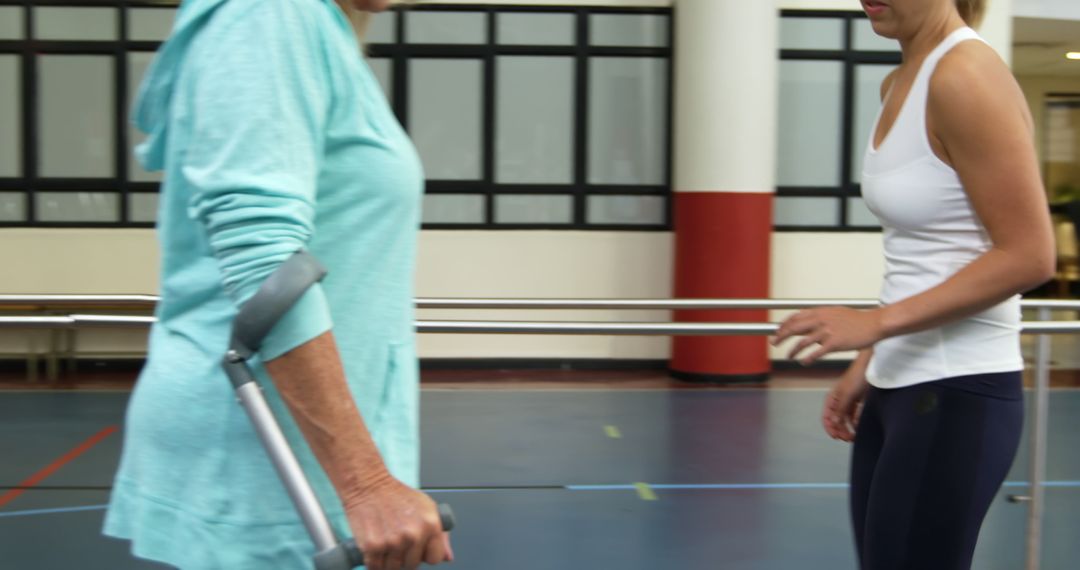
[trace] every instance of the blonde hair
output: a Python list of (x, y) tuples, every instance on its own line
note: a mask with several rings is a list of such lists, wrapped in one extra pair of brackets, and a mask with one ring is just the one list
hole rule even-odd
[(956, 6), (961, 16), (970, 27), (978, 27), (982, 22), (986, 14), (989, 0), (956, 0)]

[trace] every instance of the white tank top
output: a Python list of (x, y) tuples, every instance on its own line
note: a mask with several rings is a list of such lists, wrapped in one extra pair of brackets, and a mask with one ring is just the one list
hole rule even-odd
[[(927, 133), (926, 121), (930, 79), (941, 58), (959, 42), (980, 38), (972, 28), (960, 28), (951, 34), (927, 56), (891, 130), (877, 149), (873, 148), (881, 112), (872, 129), (864, 162), (862, 189), (867, 205), (883, 224), (886, 268), (881, 303), (893, 304), (939, 285), (993, 246), (985, 229), (969, 201), (957, 173), (934, 154)], [(889, 338), (876, 344), (867, 375), (870, 383), (880, 388), (897, 388), (956, 376), (1021, 370), (1023, 366), (1019, 336), (1021, 315), (1018, 295), (976, 315), (930, 330)]]

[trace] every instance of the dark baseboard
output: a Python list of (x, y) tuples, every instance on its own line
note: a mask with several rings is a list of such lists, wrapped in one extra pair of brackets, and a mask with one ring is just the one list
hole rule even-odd
[[(644, 370), (669, 371), (673, 377), (690, 382), (762, 382), (768, 374), (731, 376), (721, 375), (701, 375), (668, 370), (669, 362), (663, 359), (570, 359), (548, 358), (425, 358), (420, 360), (421, 368), (427, 370)], [(129, 358), (98, 358), (76, 359), (77, 372), (106, 371), (138, 371), (144, 364), (146, 359), (133, 357)], [(776, 360), (771, 363), (773, 371), (809, 370), (843, 370), (850, 365), (850, 361), (822, 361), (808, 367), (786, 360)], [(19, 358), (0, 358), (0, 371), (17, 372), (25, 370), (27, 360)], [(39, 360), (39, 366), (43, 366), (43, 362)]]
[[(140, 357), (132, 357), (130, 358), (92, 358), (84, 359), (80, 358), (75, 361), (76, 372), (111, 371), (138, 371), (145, 365), (145, 359)], [(24, 358), (15, 359), (11, 358), (0, 358), (0, 372), (25, 372), (28, 361)], [(39, 370), (43, 371), (45, 366), (44, 359), (39, 359), (38, 364)], [(66, 371), (67, 362), (62, 360), (60, 364), (61, 371)]]
[(809, 366), (804, 366), (795, 361), (787, 360), (774, 360), (772, 363), (772, 370), (777, 371), (809, 370), (844, 371), (852, 364), (853, 360), (831, 360), (819, 361)]
[(648, 359), (595, 359), (521, 358), (421, 358), (420, 367), (425, 370), (665, 370), (668, 364), (666, 360)]
[(694, 384), (730, 385), (748, 385), (761, 384), (767, 382), (769, 378), (769, 373), (751, 374), (708, 374), (684, 372), (669, 369), (668, 373), (671, 377), (682, 382)]

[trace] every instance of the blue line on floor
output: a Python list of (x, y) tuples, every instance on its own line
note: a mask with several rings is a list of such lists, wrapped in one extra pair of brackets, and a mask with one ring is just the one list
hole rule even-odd
[[(764, 490), (787, 489), (847, 489), (848, 483), (763, 483), (761, 484), (650, 484), (650, 487), (656, 490)], [(573, 491), (634, 491), (638, 488), (633, 485), (568, 485), (567, 489)]]
[[(784, 490), (788, 489), (801, 490), (826, 490), (847, 489), (848, 483), (762, 483), (758, 484), (650, 484), (649, 487), (654, 490)], [(105, 510), (108, 505), (91, 505), (85, 506), (0, 512), (0, 518), (12, 518), (26, 516), (73, 513)], [(583, 492), (614, 491), (637, 491), (638, 487), (632, 484), (623, 484), (619, 485), (566, 485), (565, 490)], [(529, 490), (524, 488), (501, 489), (497, 488), (477, 488), (475, 489), (438, 489), (425, 491), (430, 494), (511, 492)], [(1080, 480), (1076, 481), (1046, 481), (1043, 487), (1052, 488), (1080, 488)], [(1003, 487), (1026, 487), (1030, 485), (1025, 481), (1010, 481), (1004, 483)], [(549, 491), (552, 487), (545, 487)]]
[[(651, 488), (657, 490), (784, 490), (788, 489), (801, 490), (815, 490), (848, 489), (848, 483), (825, 483), (785, 483), (731, 484), (650, 484)], [(631, 484), (618, 484), (616, 485), (568, 485), (565, 489), (573, 491), (634, 491), (638, 488)], [(1080, 487), (1080, 481), (1046, 481), (1044, 487), (1052, 488), (1075, 488)], [(1004, 482), (1004, 487), (1026, 487), (1030, 484), (1025, 481)]]
[(4, 512), (0, 512), (0, 518), (10, 518), (24, 516), (28, 516), (50, 514), (60, 514), (91, 511), (105, 510), (108, 505), (92, 505), (88, 506), (73, 507), (42, 509)]

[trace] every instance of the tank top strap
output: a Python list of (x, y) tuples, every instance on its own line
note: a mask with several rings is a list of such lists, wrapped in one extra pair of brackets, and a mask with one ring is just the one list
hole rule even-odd
[(929, 92), (930, 81), (940, 61), (955, 47), (964, 41), (975, 40), (983, 41), (976, 31), (969, 27), (962, 27), (949, 34), (926, 58), (921, 65), (912, 88), (913, 102), (917, 102), (915, 106), (921, 110), (919, 114), (924, 116)]
[(971, 27), (962, 27), (949, 34), (923, 61), (914, 81), (896, 126), (902, 134), (897, 137), (906, 140), (903, 144), (910, 152), (920, 155), (932, 152), (927, 129), (927, 111), (931, 78), (942, 58), (957, 45), (968, 40), (983, 40)]

